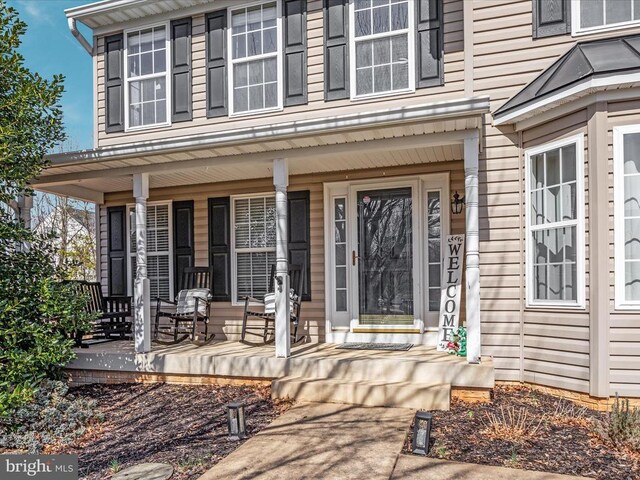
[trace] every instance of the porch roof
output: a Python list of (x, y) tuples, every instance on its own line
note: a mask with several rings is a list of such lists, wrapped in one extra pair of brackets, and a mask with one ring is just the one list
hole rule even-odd
[(477, 97), (452, 101), (431, 103), (300, 121), (280, 123), (250, 128), (225, 130), (201, 135), (186, 136), (50, 155), (51, 166), (32, 184), (37, 189), (98, 202), (104, 193), (131, 190), (133, 173), (151, 173), (151, 188), (267, 177), (271, 176), (271, 165), (274, 158), (285, 157), (293, 160), (290, 164), (290, 173), (294, 175), (462, 159), (462, 143), (469, 131), (480, 128), (483, 114), (489, 111), (489, 97)]
[(515, 124), (531, 118), (542, 113), (597, 92), (612, 91), (640, 86), (640, 34), (631, 36), (593, 40), (578, 43), (493, 113), (494, 125)]

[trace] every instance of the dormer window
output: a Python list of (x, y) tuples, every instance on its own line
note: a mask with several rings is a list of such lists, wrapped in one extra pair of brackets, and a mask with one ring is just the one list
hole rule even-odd
[(279, 1), (264, 3), (231, 10), (230, 15), (229, 44), (231, 61), (229, 102), (232, 114), (243, 114), (274, 110), (282, 108), (282, 85), (280, 69), (280, 38)]
[(356, 61), (351, 63), (351, 78), (355, 80), (351, 82), (351, 98), (358, 98), (413, 91), (415, 82), (414, 63), (413, 4), (407, 0), (354, 0), (350, 5), (351, 31), (355, 33), (352, 37), (351, 47), (352, 57)]
[(168, 29), (167, 24), (148, 28), (130, 31), (126, 32), (125, 61), (126, 84), (125, 93), (125, 125), (127, 130), (156, 126), (169, 125), (169, 100), (170, 82), (168, 69), (169, 59), (169, 50)]

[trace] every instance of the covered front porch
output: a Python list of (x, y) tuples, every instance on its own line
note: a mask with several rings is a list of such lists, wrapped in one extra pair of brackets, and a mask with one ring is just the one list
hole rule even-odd
[[(481, 362), (478, 229), (478, 157), (482, 114), (488, 110), (487, 99), (465, 99), (289, 124), (277, 124), (245, 130), (103, 148), (51, 157), (54, 164), (34, 183), (37, 189), (95, 201), (98, 205), (101, 237), (98, 241), (100, 276), (105, 292), (134, 296), (134, 350), (144, 358), (155, 355), (152, 340), (153, 296), (175, 297), (180, 265), (217, 267), (212, 284), (214, 321), (219, 333), (216, 340), (237, 340), (243, 294), (264, 293), (269, 263), (274, 264), (283, 288), (276, 291), (275, 347), (264, 347), (269, 356), (286, 359), (292, 356), (288, 316), (288, 283), (288, 264), (308, 261), (309, 285), (303, 296), (303, 320), (307, 322), (308, 341), (336, 343), (348, 341), (406, 342), (427, 347), (435, 346), (439, 305), (442, 241), (446, 233), (464, 234), (466, 239), (462, 312), (468, 332), (467, 362)], [(378, 205), (391, 226), (372, 236), (367, 229), (378, 224), (379, 217), (366, 217), (362, 208)], [(461, 215), (449, 217), (450, 197), (458, 189), (465, 200)], [(253, 227), (258, 224), (268, 239), (253, 243)], [(376, 246), (381, 268), (376, 270), (369, 251)], [(273, 215), (273, 236), (266, 219), (254, 221), (253, 208), (262, 219)], [(256, 258), (267, 265), (255, 274)], [(186, 202), (184, 223), (176, 221)], [(250, 240), (242, 244), (244, 225)], [(246, 258), (253, 266), (244, 271)], [(344, 238), (335, 233), (344, 229)]]

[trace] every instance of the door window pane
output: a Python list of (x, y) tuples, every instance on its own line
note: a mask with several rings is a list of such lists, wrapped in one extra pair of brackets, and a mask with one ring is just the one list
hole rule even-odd
[(429, 311), (440, 311), (440, 282), (442, 257), (441, 244), (441, 216), (440, 191), (431, 191), (427, 193), (426, 223), (427, 221), (427, 244), (428, 278), (429, 300), (428, 304)]
[(347, 246), (346, 231), (346, 198), (342, 197), (334, 199), (334, 222), (335, 272), (334, 271), (335, 299), (335, 308), (337, 312), (347, 312), (347, 254), (346, 250)]

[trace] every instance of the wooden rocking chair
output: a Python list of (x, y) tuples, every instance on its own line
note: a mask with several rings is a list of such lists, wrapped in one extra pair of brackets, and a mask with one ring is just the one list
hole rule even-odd
[[(241, 338), (241, 342), (249, 343), (245, 341), (247, 335), (253, 335), (262, 338), (263, 344), (269, 344), (275, 342), (275, 311), (265, 304), (265, 300), (260, 300), (250, 297), (246, 297), (242, 327)], [(306, 267), (298, 265), (289, 265), (290, 286), (292, 290), (290, 301), (291, 343), (294, 344), (306, 339), (305, 335), (298, 336), (298, 329), (300, 324), (301, 302), (302, 293), (305, 282)], [(275, 265), (272, 265), (269, 280), (268, 292), (275, 292), (274, 284), (275, 282)], [(250, 325), (248, 322), (251, 318), (263, 320), (263, 325)]]
[[(212, 341), (216, 334), (209, 332), (210, 309), (211, 303), (210, 291), (211, 271), (210, 267), (186, 267), (179, 285), (179, 292), (175, 301), (157, 298), (157, 303), (155, 320), (154, 343), (169, 345), (177, 344), (190, 337), (192, 343), (196, 345), (203, 345)], [(163, 304), (176, 306), (175, 311), (163, 311)], [(199, 325), (204, 326), (203, 331), (198, 330)], [(161, 319), (165, 319), (165, 324), (161, 324)]]

